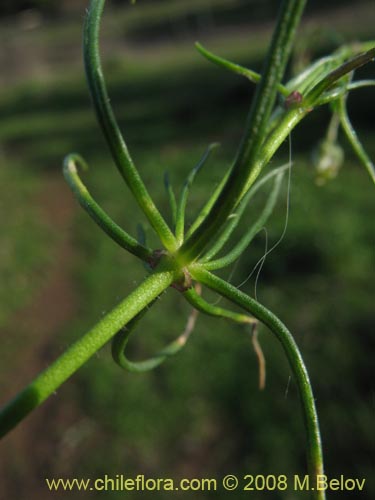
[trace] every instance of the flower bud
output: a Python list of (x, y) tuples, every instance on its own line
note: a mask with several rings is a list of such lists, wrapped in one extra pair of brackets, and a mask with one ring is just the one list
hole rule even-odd
[(313, 160), (316, 171), (316, 183), (319, 185), (323, 185), (328, 181), (336, 177), (341, 166), (344, 160), (344, 153), (342, 147), (337, 144), (327, 140), (323, 140), (318, 146), (313, 155)]

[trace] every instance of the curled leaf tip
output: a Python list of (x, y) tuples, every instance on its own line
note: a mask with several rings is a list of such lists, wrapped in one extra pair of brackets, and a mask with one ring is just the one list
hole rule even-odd
[(313, 156), (313, 160), (316, 171), (316, 185), (324, 185), (328, 180), (335, 178), (344, 161), (344, 153), (342, 148), (337, 143), (326, 140), (324, 140), (319, 145)]
[(63, 163), (63, 167), (64, 171), (66, 170), (72, 173), (77, 173), (77, 166), (81, 167), (83, 171), (87, 171), (89, 168), (87, 163), (79, 154), (75, 153), (70, 153), (64, 158)]

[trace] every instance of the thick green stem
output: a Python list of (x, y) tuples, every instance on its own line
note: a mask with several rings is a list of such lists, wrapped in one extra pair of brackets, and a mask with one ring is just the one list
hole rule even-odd
[(257, 89), (248, 117), (243, 137), (238, 152), (236, 160), (228, 180), (205, 220), (185, 242), (180, 249), (180, 256), (187, 261), (195, 259), (200, 255), (212, 237), (239, 203), (244, 194), (244, 186), (249, 184), (250, 177), (254, 181), (259, 171), (254, 176), (254, 165), (263, 141), (269, 118), (275, 102), (277, 91), (286, 67), (295, 33), (306, 2), (306, 0), (283, 0), (277, 24), (262, 74), (261, 80)]
[[(239, 290), (206, 270), (202, 267), (197, 265), (190, 269), (192, 277), (233, 302), (247, 311), (264, 324), (274, 333), (281, 344), (285, 352), (297, 383), (301, 400), (307, 434), (308, 460), (309, 473), (311, 477), (312, 484), (315, 484), (317, 475), (323, 474), (323, 458), (318, 418), (316, 410), (314, 398), (308, 373), (297, 345), (292, 335), (286, 327), (275, 315), (262, 305)], [(325, 495), (324, 491), (315, 491), (315, 498), (318, 500), (325, 500)]]
[(116, 121), (106, 88), (101, 66), (98, 41), (101, 16), (104, 8), (105, 0), (92, 0), (86, 17), (84, 29), (84, 57), (87, 80), (97, 116), (115, 162), (120, 172), (147, 218), (165, 246), (170, 251), (176, 250), (176, 239), (151, 198), (131, 158)]
[(0, 411), (0, 437), (5, 435), (46, 399), (105, 344), (127, 323), (132, 320), (135, 316), (159, 295), (173, 282), (176, 277), (174, 272), (167, 271), (163, 272), (156, 272), (145, 280), (142, 284), (123, 301), (97, 323), (91, 330), (78, 340), (69, 348), (52, 364), (38, 376), (7, 405)]

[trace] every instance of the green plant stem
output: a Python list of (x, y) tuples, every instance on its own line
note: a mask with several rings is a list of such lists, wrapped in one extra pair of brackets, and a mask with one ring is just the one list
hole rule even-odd
[[(272, 131), (267, 137), (262, 147), (262, 154), (258, 156), (253, 166), (253, 173), (243, 191), (247, 193), (262, 170), (269, 162), (272, 157), (294, 128), (312, 110), (302, 105), (289, 110), (280, 117), (277, 126), (273, 127)], [(215, 204), (219, 198), (220, 192), (229, 176), (229, 172), (227, 172), (222, 180), (214, 191), (214, 193), (204, 206), (187, 234), (188, 239), (194, 232), (203, 223)], [(221, 231), (219, 227), (217, 231)], [(184, 251), (182, 246), (181, 251)], [(204, 256), (204, 261), (206, 260)]]
[(165, 271), (158, 271), (148, 277), (140, 286), (103, 318), (87, 333), (78, 340), (69, 348), (52, 364), (38, 376), (7, 405), (0, 411), (0, 438), (10, 431), (34, 409), (38, 406), (57, 390), (57, 388), (85, 363), (127, 323), (132, 320), (135, 316), (158, 296), (176, 279), (176, 272), (167, 270)]
[[(201, 266), (197, 265), (191, 267), (190, 271), (193, 278), (212, 289), (247, 311), (264, 324), (272, 331), (280, 342), (289, 361), (294, 376), (296, 380), (302, 405), (307, 434), (308, 464), (309, 472), (312, 482), (311, 484), (315, 484), (316, 476), (323, 473), (323, 457), (318, 418), (316, 410), (314, 398), (308, 373), (297, 345), (292, 335), (286, 327), (275, 315), (262, 305), (247, 295), (228, 283), (207, 271)], [(315, 496), (316, 500), (322, 500), (326, 497), (324, 491), (316, 491)]]
[(102, 71), (99, 50), (99, 33), (101, 16), (104, 8), (105, 0), (91, 0), (85, 21), (84, 30), (84, 58), (86, 74), (89, 88), (99, 123), (102, 129), (112, 154), (114, 160), (120, 172), (136, 200), (165, 247), (172, 252), (176, 250), (177, 246), (175, 237), (154, 203), (135, 166), (117, 124), (107, 91)]
[[(224, 187), (205, 220), (185, 242), (179, 250), (180, 259), (188, 261), (196, 259), (202, 252), (208, 243), (238, 204), (248, 188), (250, 183), (254, 182), (259, 172), (254, 172), (254, 164), (262, 144), (269, 118), (275, 102), (276, 96), (290, 53), (297, 26), (305, 6), (306, 0), (283, 0), (277, 24), (262, 74), (248, 117), (244, 133), (232, 171)], [(243, 189), (246, 184), (247, 189)]]
[(334, 87), (332, 90), (324, 92), (321, 98), (317, 102), (318, 105), (323, 105), (327, 103), (332, 102), (339, 98), (343, 95), (351, 93), (354, 90), (359, 90), (368, 87), (375, 86), (375, 80), (360, 80), (349, 83), (347, 86), (342, 86)]

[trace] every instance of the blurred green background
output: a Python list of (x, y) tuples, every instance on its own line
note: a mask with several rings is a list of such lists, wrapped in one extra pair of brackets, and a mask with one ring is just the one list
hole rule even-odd
[[(118, 176), (94, 118), (84, 80), (81, 58), (81, 27), (86, 1), (2, 1), (0, 26), (0, 322), (2, 347), (0, 353), (0, 404), (9, 399), (142, 280), (146, 273), (141, 265), (106, 238), (79, 207), (62, 178), (61, 165), (65, 153), (79, 151), (92, 165), (85, 179), (95, 197), (117, 221), (134, 234), (142, 217)], [(142, 375), (124, 373), (112, 362), (108, 345), (0, 444), (0, 497), (37, 499), (60, 498), (166, 498), (167, 493), (49, 493), (43, 480), (47, 477), (88, 477), (144, 474), (150, 477), (221, 477), (227, 474), (305, 474), (304, 431), (296, 389), (279, 345), (263, 327), (259, 336), (267, 361), (267, 386), (262, 393), (257, 388), (258, 367), (248, 332), (235, 325), (200, 316), (191, 340), (182, 353), (153, 372)], [(375, 402), (372, 355), (374, 347), (374, 255), (373, 188), (367, 174), (340, 137), (347, 159), (336, 180), (317, 188), (311, 154), (325, 133), (330, 114), (324, 109), (314, 112), (292, 135), (293, 166), (288, 230), (282, 243), (266, 260), (256, 288), (259, 299), (281, 317), (294, 333), (310, 372), (319, 413), (328, 475), (367, 479), (363, 493), (331, 493), (329, 497), (374, 499), (374, 418)], [(111, 2), (105, 14), (102, 33), (102, 53), (112, 102), (133, 157), (158, 204), (168, 217), (162, 176), (167, 170), (176, 189), (211, 141), (222, 143), (198, 179), (189, 199), (190, 221), (232, 160), (238, 143), (253, 90), (246, 80), (209, 65), (192, 46), (198, 38), (209, 50), (259, 70), (272, 28), (279, 2), (254, 0), (138, 0), (136, 7), (125, 1)], [(374, 35), (375, 5), (373, 1), (345, 1), (309, 2), (290, 70), (349, 41), (371, 39)], [(190, 310), (172, 289), (143, 320), (129, 347), (135, 358), (149, 354), (182, 331)], [(374, 91), (361, 90), (349, 98), (349, 110), (357, 131), (371, 155), (375, 158)], [(264, 252), (265, 238), (261, 232), (230, 275), (236, 285), (248, 275)], [(285, 222), (286, 186), (276, 212), (267, 226), (269, 245), (277, 241)], [(248, 492), (194, 492), (194, 498), (248, 498)], [(281, 499), (308, 498), (290, 489), (286, 492), (257, 492), (254, 498)], [(257, 217), (268, 189), (263, 190), (247, 212), (244, 227)], [(280, 165), (288, 157), (287, 143), (271, 166)], [(242, 289), (254, 295), (254, 275)], [(374, 77), (374, 65), (360, 71), (363, 77)]]

